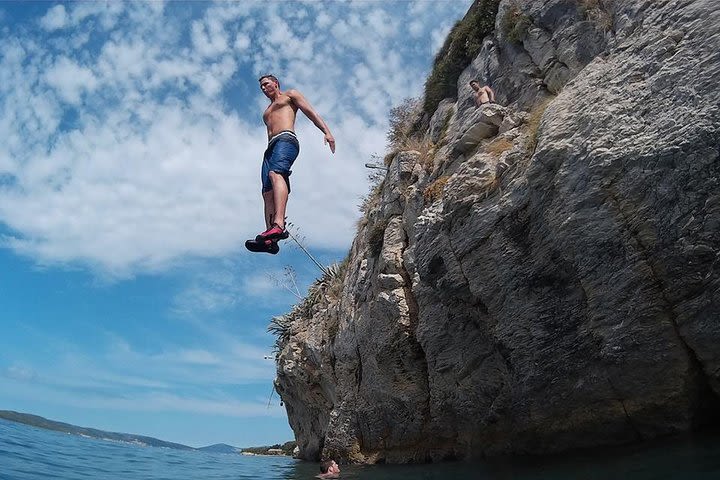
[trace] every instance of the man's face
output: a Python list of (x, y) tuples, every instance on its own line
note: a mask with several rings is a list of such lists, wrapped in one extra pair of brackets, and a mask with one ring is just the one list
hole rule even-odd
[(272, 79), (268, 78), (263, 78), (260, 83), (260, 87), (263, 92), (267, 97), (271, 97), (272, 94), (276, 91), (278, 87), (276, 83)]
[(480, 88), (480, 86), (478, 82), (471, 82), (470, 85), (473, 90), (477, 92)]

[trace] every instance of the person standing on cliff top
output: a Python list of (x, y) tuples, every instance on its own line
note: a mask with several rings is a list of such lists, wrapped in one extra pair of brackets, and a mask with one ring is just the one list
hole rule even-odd
[(493, 90), (488, 86), (482, 86), (478, 80), (474, 79), (468, 83), (475, 92), (475, 102), (478, 107), (488, 103), (495, 103), (495, 94)]
[(289, 236), (285, 224), (286, 207), (290, 190), (289, 177), (291, 173), (290, 169), (299, 153), (299, 143), (294, 131), (297, 109), (301, 110), (324, 134), (324, 143), (329, 145), (331, 152), (335, 153), (335, 140), (328, 127), (320, 116), (300, 92), (293, 89), (282, 92), (277, 77), (267, 74), (259, 78), (260, 88), (270, 102), (262, 117), (267, 129), (268, 145), (263, 158), (261, 176), (266, 230), (256, 236), (255, 241), (247, 240), (246, 247), (252, 251), (262, 251), (274, 254), (280, 250), (276, 242)]
[(340, 473), (340, 469), (337, 463), (333, 460), (327, 460), (320, 463), (320, 474), (316, 476), (319, 478), (325, 479), (332, 478), (338, 478)]

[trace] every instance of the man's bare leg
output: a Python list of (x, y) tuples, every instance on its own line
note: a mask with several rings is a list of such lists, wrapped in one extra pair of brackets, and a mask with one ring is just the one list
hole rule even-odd
[(264, 204), (264, 217), (266, 224), (266, 229), (269, 229), (274, 221), (274, 216), (275, 210), (274, 206), (273, 191), (271, 190), (262, 193)]
[[(269, 174), (273, 188), (271, 192), (265, 192), (272, 195), (272, 202), (274, 206), (274, 215), (271, 223), (275, 223), (280, 227), (284, 229), (285, 227), (285, 221), (286, 207), (289, 194), (286, 181), (282, 175), (271, 171)], [(271, 224), (267, 227), (270, 228)]]

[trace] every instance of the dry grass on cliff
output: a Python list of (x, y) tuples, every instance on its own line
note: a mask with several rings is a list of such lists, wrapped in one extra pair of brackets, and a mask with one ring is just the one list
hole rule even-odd
[(406, 98), (397, 106), (391, 109), (388, 120), (389, 122), (389, 128), (386, 136), (388, 153), (382, 158), (382, 163), (385, 167), (389, 167), (396, 155), (403, 151), (416, 151), (420, 153), (421, 158), (420, 160), (423, 165), (428, 161), (427, 157), (432, 155), (435, 146), (425, 137), (412, 130), (422, 112), (420, 99), (416, 98)]
[(325, 273), (319, 282), (319, 288), (324, 292), (327, 299), (333, 301), (340, 299), (344, 286), (344, 281), (349, 261), (349, 255), (341, 262), (335, 263), (328, 267)]
[(427, 187), (425, 189), (423, 193), (423, 197), (426, 203), (430, 204), (432, 203), (441, 197), (445, 186), (449, 180), (449, 176), (440, 176)]
[(543, 99), (533, 107), (529, 113), (528, 119), (526, 123), (526, 126), (528, 134), (528, 140), (526, 146), (532, 153), (537, 145), (540, 124), (543, 116), (547, 108), (554, 98), (555, 97), (548, 97)]
[(384, 156), (383, 160), (383, 164), (385, 167), (389, 167), (396, 156), (400, 153), (406, 151), (415, 151), (420, 154), (419, 163), (427, 170), (425, 171), (432, 170), (434, 155), (436, 147), (430, 140), (424, 137), (420, 138), (414, 137), (408, 137), (399, 144), (391, 151)]
[(435, 146), (428, 138), (422, 137), (424, 138), (410, 138), (403, 144), (402, 149), (404, 151), (415, 151), (420, 154), (418, 162), (422, 165), (425, 170), (429, 172), (432, 171), (435, 150)]
[(485, 146), (485, 151), (493, 155), (498, 156), (505, 152), (513, 147), (513, 143), (506, 138), (497, 138)]
[(389, 127), (386, 136), (388, 151), (395, 152), (402, 149), (402, 146), (412, 134), (412, 130), (417, 118), (421, 113), (421, 102), (419, 98), (414, 98), (410, 97), (405, 99), (398, 105), (390, 110), (388, 119), (389, 123)]
[(273, 352), (277, 355), (281, 350), (284, 345), (290, 338), (291, 330), (292, 325), (295, 319), (291, 312), (291, 313), (283, 315), (279, 315), (272, 318), (268, 327), (267, 328), (268, 333), (277, 336), (273, 347)]

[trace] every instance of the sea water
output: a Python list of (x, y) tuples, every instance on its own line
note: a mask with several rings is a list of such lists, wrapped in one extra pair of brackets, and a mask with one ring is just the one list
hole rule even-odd
[[(141, 446), (94, 439), (45, 430), (0, 420), (0, 480), (33, 480), (37, 479), (86, 480), (234, 480), (249, 479), (284, 480), (313, 479), (318, 472), (318, 465), (285, 457), (220, 454)], [(511, 480), (630, 479), (636, 480), (687, 479), (720, 479), (720, 435), (715, 433), (630, 447), (597, 450), (580, 454), (545, 457), (500, 459), (479, 463), (447, 463), (428, 465), (341, 466), (341, 479), (374, 480), (506, 479)]]

